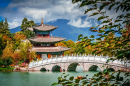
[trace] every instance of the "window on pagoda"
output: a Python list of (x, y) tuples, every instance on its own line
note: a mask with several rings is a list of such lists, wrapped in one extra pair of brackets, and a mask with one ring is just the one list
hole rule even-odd
[(47, 44), (47, 46), (50, 46), (50, 44)]
[(50, 46), (54, 47), (55, 46), (54, 42), (53, 44), (50, 44)]
[(41, 36), (45, 37), (49, 37), (49, 34), (44, 34)]
[(41, 46), (46, 47), (50, 46), (50, 44), (41, 44)]

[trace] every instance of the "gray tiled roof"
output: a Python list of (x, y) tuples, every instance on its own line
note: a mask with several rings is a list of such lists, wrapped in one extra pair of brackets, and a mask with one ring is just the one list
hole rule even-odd
[(53, 30), (57, 28), (57, 26), (49, 25), (44, 24), (40, 24), (40, 25), (35, 26), (32, 28), (42, 31), (48, 31)]
[(52, 37), (38, 37), (30, 38), (29, 40), (33, 42), (38, 42), (45, 43), (58, 42), (65, 40), (66, 38), (59, 37), (55, 37), (51, 36)]
[(36, 52), (55, 52), (66, 51), (70, 49), (70, 48), (58, 46), (59, 47), (33, 47), (32, 50)]

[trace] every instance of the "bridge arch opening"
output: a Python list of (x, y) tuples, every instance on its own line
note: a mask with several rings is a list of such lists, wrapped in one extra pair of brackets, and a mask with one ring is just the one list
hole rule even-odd
[[(111, 72), (115, 71), (114, 68), (108, 68), (108, 71)], [(103, 72), (107, 71), (107, 69), (104, 69)]]
[(101, 71), (101, 69), (96, 65), (92, 65), (89, 69), (88, 71)]
[(68, 67), (67, 71), (74, 71), (79, 72), (83, 72), (83, 68), (81, 64), (80, 66), (80, 64), (75, 62), (76, 63), (71, 63)]
[(45, 68), (41, 68), (40, 71), (46, 71), (46, 69)]
[(56, 65), (52, 67), (52, 72), (57, 71), (55, 72), (60, 72), (61, 68), (59, 65)]

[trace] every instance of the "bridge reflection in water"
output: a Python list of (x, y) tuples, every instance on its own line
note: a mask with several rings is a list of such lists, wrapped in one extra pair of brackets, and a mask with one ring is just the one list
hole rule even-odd
[[(130, 63), (128, 61), (130, 60), (124, 61), (122, 61), (116, 60), (112, 62), (111, 60), (109, 63), (106, 63), (106, 62), (110, 57), (106, 56), (101, 56), (100, 54), (100, 56), (84, 55), (73, 55), (71, 56), (66, 56), (62, 57), (64, 56), (57, 57), (57, 56), (54, 58), (55, 57), (47, 59), (38, 61), (39, 60), (31, 62), (30, 61), (29, 68), (28, 66), (27, 70), (32, 71), (41, 71), (39, 70), (44, 71), (77, 71), (79, 70), (78, 68), (82, 69), (80, 70), (82, 71), (104, 71), (107, 66), (108, 66), (109, 69), (115, 71), (121, 70), (125, 70), (130, 71)], [(115, 58), (113, 57), (111, 57), (111, 58)], [(127, 68), (126, 66), (127, 64)], [(102, 67), (103, 66), (105, 67)]]

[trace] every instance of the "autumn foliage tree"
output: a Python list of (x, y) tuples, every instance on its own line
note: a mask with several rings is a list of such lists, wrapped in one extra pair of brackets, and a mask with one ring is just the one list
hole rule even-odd
[(7, 45), (3, 51), (2, 57), (1, 60), (1, 65), (4, 65), (5, 67), (11, 65), (12, 63), (12, 59), (13, 55), (12, 57), (13, 53), (14, 50), (13, 49), (13, 44), (11, 42), (10, 44), (8, 40)]
[(19, 46), (18, 47), (19, 55), (21, 56), (19, 56), (21, 60), (22, 60), (28, 63), (29, 61), (36, 58), (36, 54), (35, 51), (30, 50), (32, 49), (32, 44), (29, 42), (21, 42)]
[[(78, 7), (83, 7), (87, 6), (87, 9), (85, 10), (85, 14), (89, 12), (92, 12), (90, 16), (94, 16), (100, 15), (97, 20), (101, 22), (101, 24), (90, 28), (91, 31), (94, 32), (98, 33), (98, 36), (95, 43), (93, 41), (95, 40), (94, 35), (91, 35), (89, 39), (86, 35), (85, 37), (81, 34), (78, 38), (81, 42), (79, 43), (84, 43), (85, 46), (89, 46), (90, 45), (95, 47), (95, 48), (92, 53), (99, 54), (100, 54), (103, 52), (107, 53), (108, 52), (115, 56), (115, 58), (110, 58), (106, 61), (106, 65), (110, 60), (113, 61), (118, 59), (126, 61), (129, 63), (127, 60), (130, 60), (130, 38), (129, 25), (130, 27), (130, 12), (129, 14), (130, 8), (130, 1), (128, 0), (72, 0), (72, 3), (80, 3), (80, 6)], [(62, 84), (62, 85), (71, 86), (129, 86), (130, 84), (130, 77), (129, 79), (130, 74), (129, 72), (125, 73), (124, 77), (120, 76), (121, 72), (120, 70), (117, 72), (110, 73), (109, 69), (108, 71), (108, 65), (105, 72), (99, 72), (96, 74), (91, 78), (90, 79), (85, 77), (78, 79), (74, 79), (73, 75), (69, 78), (65, 78), (69, 75), (65, 75), (63, 78), (61, 74), (61, 77), (58, 77), (58, 83), (53, 83), (53, 85)], [(118, 12), (120, 11), (123, 13), (121, 13), (115, 18), (109, 18), (109, 17), (106, 13), (108, 12), (103, 11), (103, 9), (107, 9), (108, 11), (114, 9), (114, 12)], [(118, 36), (115, 36), (116, 33), (121, 35)], [(125, 65), (126, 69), (128, 68), (127, 65)], [(127, 26), (127, 28), (124, 27)], [(111, 83), (112, 82), (114, 83)]]

